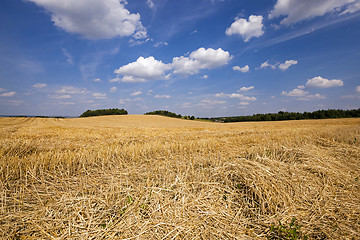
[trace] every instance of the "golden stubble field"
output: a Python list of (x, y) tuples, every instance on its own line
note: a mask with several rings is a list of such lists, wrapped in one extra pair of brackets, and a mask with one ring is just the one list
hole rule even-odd
[(5, 239), (326, 239), (360, 239), (360, 119), (314, 120), (223, 124), (183, 120), (156, 116), (110, 116), (74, 119), (0, 118), (0, 238)]

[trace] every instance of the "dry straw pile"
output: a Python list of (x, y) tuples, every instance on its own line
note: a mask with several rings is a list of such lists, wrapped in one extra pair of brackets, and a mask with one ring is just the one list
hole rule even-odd
[(52, 119), (0, 118), (0, 237), (4, 239), (360, 239), (360, 119), (351, 119), (223, 124), (191, 121), (155, 116), (111, 116), (80, 119)]

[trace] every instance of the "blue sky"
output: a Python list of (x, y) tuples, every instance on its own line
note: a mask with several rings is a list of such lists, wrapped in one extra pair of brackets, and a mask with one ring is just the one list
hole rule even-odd
[(228, 116), (284, 111), (312, 111), (320, 109), (352, 109), (360, 107), (360, 0), (275, 0), (271, 1), (249, 0), (138, 0), (134, 1), (102, 0), (1, 0), (0, 5), (0, 115), (55, 115), (76, 116), (89, 109), (112, 108), (125, 108), (131, 114), (140, 114), (155, 110), (167, 110), (185, 115), (201, 117)]

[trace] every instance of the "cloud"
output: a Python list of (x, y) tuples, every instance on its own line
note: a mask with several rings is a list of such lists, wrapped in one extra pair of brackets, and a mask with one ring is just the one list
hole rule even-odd
[(360, 10), (360, 7), (357, 5), (359, 1), (357, 0), (302, 0), (301, 2), (297, 0), (277, 0), (277, 2), (272, 10), (268, 16), (270, 20), (271, 19), (282, 16), (288, 16), (281, 20), (281, 24), (288, 25), (307, 19), (313, 18), (318, 16), (322, 16), (328, 13), (333, 12), (341, 11), (342, 7), (347, 7), (348, 13)]
[(54, 96), (50, 95), (49, 96), (50, 98), (57, 99), (70, 99), (71, 97), (71, 95), (66, 94), (64, 95), (52, 95)]
[(227, 64), (232, 58), (229, 52), (225, 51), (220, 48), (216, 50), (211, 48), (207, 49), (203, 48), (199, 48), (198, 50), (192, 52), (188, 57), (182, 56), (173, 58), (172, 63), (166, 64), (161, 61), (157, 60), (152, 56), (147, 58), (139, 57), (136, 62), (130, 63), (119, 68), (113, 72), (119, 75), (109, 82), (145, 82), (149, 80), (165, 80), (169, 79), (171, 75), (170, 71), (175, 74), (190, 75), (198, 73), (202, 69), (212, 69)]
[(231, 95), (230, 93), (230, 98), (237, 98), (241, 100), (248, 101), (254, 101), (258, 100), (254, 97), (250, 97), (242, 95), (243, 94), (232, 93)]
[(304, 100), (302, 101), (314, 100), (325, 99), (326, 97), (322, 95), (318, 94), (313, 94), (315, 95), (307, 95), (297, 98), (297, 100)]
[(342, 13), (339, 14), (342, 15), (347, 14), (351, 14), (356, 12), (360, 10), (360, 1), (355, 1), (355, 2), (351, 4), (346, 7), (346, 11), (345, 9)]
[(245, 101), (255, 101), (258, 100), (254, 97), (249, 97), (242, 94), (236, 93), (226, 94), (222, 92), (220, 93), (215, 94), (215, 97), (224, 98), (235, 98)]
[(244, 73), (249, 72), (249, 66), (247, 65), (243, 67), (235, 66), (233, 68), (234, 71), (240, 71)]
[(100, 78), (97, 78), (92, 81), (96, 82), (100, 82), (98, 83), (102, 82)]
[(115, 87), (111, 87), (109, 91), (112, 93), (117, 92), (117, 88)]
[(185, 56), (177, 57), (173, 58), (172, 67), (175, 74), (191, 75), (198, 73), (202, 69), (211, 69), (225, 65), (233, 58), (228, 51), (225, 51), (220, 48), (216, 50), (211, 48), (206, 49), (204, 48), (200, 48), (197, 50), (192, 52), (189, 57), (183, 57)]
[(244, 106), (251, 104), (248, 102), (240, 102), (239, 105)]
[(131, 92), (130, 96), (137, 96), (142, 94), (142, 92), (141, 91), (137, 91), (132, 93)]
[(139, 40), (130, 39), (129, 41), (129, 45), (132, 46), (137, 46), (141, 45), (150, 41), (153, 41), (153, 39), (147, 38), (145, 39), (139, 39), (141, 40), (137, 39)]
[(279, 69), (284, 71), (288, 69), (290, 66), (295, 65), (299, 62), (295, 60), (288, 60), (286, 61), (285, 62), (280, 64), (278, 67)]
[(168, 99), (172, 96), (168, 95), (156, 95), (153, 97), (158, 98), (164, 98)]
[(301, 89), (305, 89), (305, 86), (304, 85), (300, 85), (296, 88)]
[(43, 83), (37, 83), (32, 86), (35, 88), (42, 88), (47, 87), (47, 84)]
[(319, 76), (308, 80), (306, 84), (306, 87), (324, 88), (335, 87), (339, 87), (343, 86), (343, 82), (344, 81), (335, 79), (331, 80), (326, 79)]
[(150, 6), (148, 7), (152, 9), (156, 6), (155, 5), (152, 0), (147, 0), (147, 5)]
[(93, 93), (93, 97), (96, 99), (106, 99), (106, 94), (105, 93), (101, 93), (97, 92), (99, 93)]
[(208, 79), (210, 77), (208, 75), (204, 75), (200, 78), (204, 79)]
[(357, 92), (360, 93), (360, 86), (357, 86), (356, 89)]
[(168, 46), (168, 43), (166, 42), (158, 42), (154, 44), (154, 47), (158, 47), (162, 45), (167, 46)]
[(17, 94), (15, 93), (17, 92), (12, 91), (11, 92), (7, 92), (2, 94), (0, 94), (0, 97), (12, 97)]
[(56, 91), (56, 93), (61, 94), (87, 94), (88, 92), (88, 91), (85, 87), (84, 89), (78, 88), (71, 86), (65, 86), (63, 87), (59, 90)]
[(254, 86), (249, 86), (251, 87), (242, 87), (236, 92), (244, 92), (254, 89)]
[(72, 56), (70, 55), (68, 51), (64, 48), (62, 50), (63, 54), (67, 57), (67, 60), (66, 60), (69, 64), (73, 65), (74, 64)]
[(287, 92), (283, 91), (281, 94), (281, 95), (294, 97), (298, 97), (307, 95), (310, 92), (299, 89), (295, 89), (289, 92)]
[(269, 67), (273, 68), (271, 69), (276, 69), (277, 65), (276, 63), (275, 65), (269, 64), (269, 60), (267, 60), (267, 61), (261, 64), (260, 69), (265, 69)]
[(201, 68), (205, 68), (210, 69), (218, 67), (227, 64), (232, 58), (232, 57), (229, 52), (225, 51), (220, 48), (216, 50), (211, 48), (206, 49), (204, 48), (199, 48), (198, 50), (194, 51), (190, 54), (190, 58), (196, 60), (200, 62)]
[(112, 0), (75, 0), (77, 1), (69, 0), (28, 0), (46, 9), (51, 14), (51, 18), (54, 25), (70, 33), (79, 34), (84, 37), (90, 39), (108, 39), (116, 37), (132, 36), (137, 39), (147, 38), (147, 31), (140, 21), (140, 14), (136, 13), (137, 14), (130, 13), (125, 7), (126, 1)]
[(303, 101), (312, 100), (325, 99), (326, 97), (322, 95), (319, 94), (309, 95), (309, 92), (301, 89), (295, 89), (289, 92), (282, 91), (281, 95), (292, 97), (297, 97), (296, 101), (297, 100), (305, 100)]
[(219, 105), (227, 103), (224, 101), (213, 99), (205, 99), (203, 100), (202, 100), (196, 105), (204, 108), (213, 108), (215, 104), (216, 105)]
[(75, 105), (75, 103), (73, 102), (59, 102), (59, 104), (67, 106), (70, 105)]
[(136, 62), (133, 62), (123, 66), (113, 72), (119, 75), (123, 75), (122, 79), (118, 78), (111, 80), (111, 82), (121, 81), (124, 82), (144, 82), (150, 79), (166, 79), (165, 72), (171, 68), (171, 66), (155, 59), (155, 58), (151, 56), (147, 58), (139, 57)]
[(6, 89), (2, 88), (0, 88), (0, 92), (7, 91)]
[(120, 99), (119, 102), (121, 104), (125, 104), (129, 102), (143, 101), (144, 99), (139, 97), (137, 98), (129, 99), (131, 98), (124, 99)]
[(176, 74), (191, 75), (198, 73), (200, 69), (200, 64), (197, 60), (191, 59), (187, 57), (181, 56), (182, 57), (177, 57), (173, 58), (172, 67), (174, 69), (174, 73)]
[(277, 68), (283, 71), (287, 70), (290, 66), (295, 65), (299, 62), (295, 60), (288, 60), (283, 63), (270, 64), (268, 59), (267, 61), (261, 64), (260, 69), (265, 69), (269, 67), (273, 69), (274, 71)]
[(237, 20), (233, 23), (232, 23), (230, 27), (226, 29), (226, 35), (230, 36), (236, 34), (238, 34), (242, 36), (245, 42), (248, 42), (251, 38), (255, 37), (259, 37), (263, 35), (264, 33), (262, 19), (263, 21), (263, 16), (250, 15), (249, 20), (248, 20), (241, 18), (235, 19)]

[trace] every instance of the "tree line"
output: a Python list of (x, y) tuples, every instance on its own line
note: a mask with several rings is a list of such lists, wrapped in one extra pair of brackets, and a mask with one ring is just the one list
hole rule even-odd
[(128, 113), (127, 111), (123, 109), (113, 108), (111, 109), (104, 109), (92, 110), (88, 110), (81, 114), (80, 117), (100, 116), (105, 115), (127, 115)]
[(305, 112), (301, 113), (297, 112), (289, 112), (279, 111), (278, 113), (256, 114), (249, 116), (237, 116), (231, 117), (209, 118), (202, 118), (208, 120), (220, 122), (238, 122), (261, 121), (274, 121), (293, 120), (316, 119), (342, 118), (349, 118), (360, 117), (360, 107), (359, 109), (349, 110), (337, 110), (333, 109), (325, 110), (320, 110), (312, 112)]
[(158, 115), (170, 117), (177, 118), (187, 119), (189, 120), (193, 120), (196, 118), (193, 116), (183, 116), (180, 114), (178, 114), (164, 110), (158, 110), (154, 111), (145, 113), (145, 115)]
[[(199, 120), (204, 120), (216, 122), (222, 122), (226, 123), (231, 122), (240, 122), (263, 121), (276, 121), (293, 120), (316, 119), (341, 118), (349, 118), (360, 117), (360, 107), (359, 109), (349, 110), (334, 109), (313, 111), (314, 112), (305, 112), (301, 113), (297, 112), (290, 112), (280, 111), (277, 113), (255, 114), (251, 116), (237, 116), (227, 117), (205, 118), (196, 118), (193, 116), (184, 116), (169, 111), (163, 110), (158, 110), (150, 112), (145, 113), (145, 115), (158, 115), (176, 118), (192, 120), (198, 119)], [(123, 109), (114, 108), (112, 109), (108, 109), (88, 110), (80, 115), (80, 117), (100, 116), (105, 115), (126, 115), (129, 113)]]

